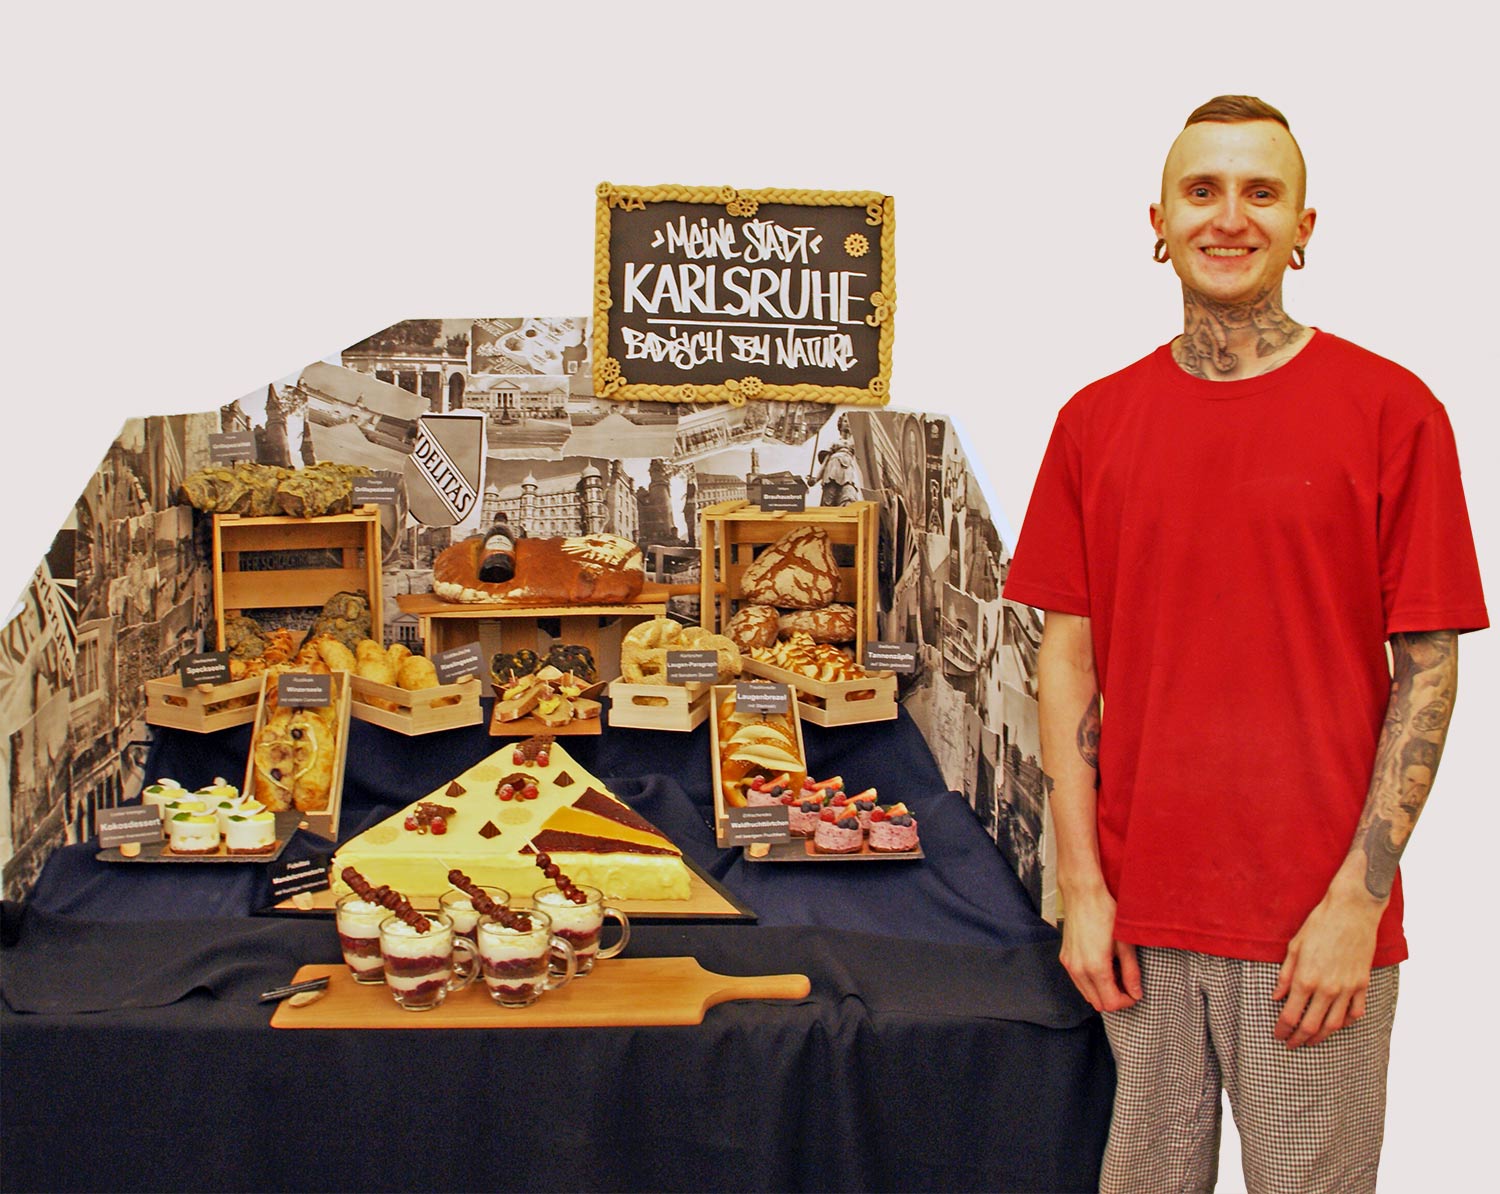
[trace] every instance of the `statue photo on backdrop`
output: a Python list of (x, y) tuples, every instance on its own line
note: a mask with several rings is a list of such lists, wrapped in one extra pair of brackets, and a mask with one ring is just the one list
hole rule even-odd
[(1433, 782), (1456, 695), (1458, 633), (1489, 625), (1447, 412), (1416, 376), (1285, 311), (1284, 274), (1306, 268), (1317, 213), (1306, 204), (1307, 168), (1284, 115), (1253, 96), (1220, 96), (1196, 109), (1169, 149), (1151, 216), (1155, 261), (1176, 271), (1183, 299), (1183, 333), (1136, 363), (1078, 392), (1056, 418), (1003, 594), (1047, 612), (1038, 665), (1042, 761), (1056, 827), (1063, 924), (1062, 962), (1082, 995), (1104, 1015), (1119, 1077), (1101, 1190), (1211, 1189), (1217, 1176), (1222, 1087), (1236, 1116), (1248, 1190), (1373, 1191), (1384, 1129), (1385, 1082), (1400, 963), (1407, 956), (1398, 861)]

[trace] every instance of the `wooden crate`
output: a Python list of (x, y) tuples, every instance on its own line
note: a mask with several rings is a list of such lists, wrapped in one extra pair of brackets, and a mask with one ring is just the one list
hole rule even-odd
[(853, 549), (853, 563), (839, 565), (840, 585), (834, 601), (854, 606), (857, 616), (856, 656), (862, 658), (865, 641), (876, 639), (877, 588), (876, 581), (878, 506), (866, 500), (839, 507), (814, 507), (801, 512), (764, 512), (745, 501), (729, 501), (705, 507), (701, 516), (702, 571), (700, 597), (701, 624), (716, 632), (726, 625), (740, 603), (739, 583), (758, 551), (799, 526), (814, 525), (824, 530), (835, 545)]
[[(147, 704), (145, 719), (149, 724), (206, 733), (253, 722), (257, 715), (257, 702), (261, 684), (259, 676), (217, 685), (201, 684), (184, 687), (179, 676), (174, 674), (148, 681), (146, 685)], [(248, 703), (227, 708), (228, 703), (249, 697)]]
[[(348, 681), (351, 674), (341, 671), (332, 673), (332, 677), (338, 739), (328, 806), (325, 811), (302, 813), (302, 820), (311, 831), (332, 841), (337, 841), (350, 727), (352, 686)], [(267, 718), (267, 688), (275, 682), (274, 677), (263, 674), (259, 679), (261, 686), (256, 712), (242, 793), (251, 797), (255, 797), (254, 752)]]
[(616, 680), (609, 686), (610, 706), (608, 719), (611, 727), (637, 728), (677, 732), (691, 732), (708, 717), (711, 685), (706, 683), (674, 684), (629, 683), (623, 680)]
[(874, 672), (863, 678), (843, 681), (821, 681), (803, 674), (746, 657), (742, 660), (744, 672), (789, 685), (796, 694), (800, 717), (821, 726), (828, 727), (893, 720), (898, 716), (896, 677), (892, 672)]
[[(722, 781), (719, 727), (719, 711), (726, 699), (735, 693), (736, 685), (715, 685), (711, 691), (709, 710), (712, 774), (716, 840), (721, 847), (727, 844), (727, 819), (726, 808), (728, 804)], [(795, 698), (789, 701), (788, 712), (796, 738), (798, 755), (806, 768), (806, 752), (799, 713), (799, 703)]]
[(487, 664), (495, 653), (531, 649), (543, 658), (554, 643), (577, 644), (588, 648), (594, 657), (598, 678), (620, 675), (620, 646), (625, 632), (641, 622), (665, 615), (665, 600), (614, 605), (523, 607), (483, 604), (461, 604), (444, 601), (430, 594), (399, 595), (397, 601), (402, 613), (417, 616), (419, 633), (426, 642), (425, 653), (429, 656), (479, 640)]
[[(351, 714), (354, 718), (384, 727), (408, 736), (417, 736), (449, 729), (480, 724), (483, 719), (480, 697), (486, 685), (475, 677), (467, 677), (456, 683), (417, 690), (409, 690), (357, 676), (351, 676)], [(398, 710), (386, 709), (370, 703), (372, 698), (397, 704)], [(456, 697), (457, 704), (439, 704)]]
[[(329, 598), (340, 591), (362, 592), (370, 602), (372, 639), (382, 641), (383, 609), (380, 518), (377, 506), (366, 505), (348, 514), (306, 518), (280, 516), (254, 517), (215, 513), (213, 524), (214, 609), (218, 649), (224, 649), (225, 611), (242, 611), (252, 615), (256, 609), (292, 607), (321, 608)], [(304, 550), (329, 549), (340, 552), (339, 568), (284, 568), (241, 570), (241, 553)]]

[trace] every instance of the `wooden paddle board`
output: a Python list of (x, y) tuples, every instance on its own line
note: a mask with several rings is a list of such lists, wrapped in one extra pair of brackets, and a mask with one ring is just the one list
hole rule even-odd
[(345, 965), (305, 965), (297, 971), (294, 982), (329, 976), (326, 996), (302, 1008), (279, 1003), (270, 1023), (275, 1028), (359, 1029), (382, 1028), (539, 1028), (700, 1024), (709, 1008), (729, 1000), (756, 999), (797, 1000), (810, 994), (810, 979), (802, 974), (727, 976), (704, 970), (693, 957), (622, 958), (596, 962), (593, 972), (541, 997), (534, 1005), (516, 1010), (495, 1005), (480, 978), (429, 1012), (407, 1012), (398, 1006), (385, 986), (355, 984)]

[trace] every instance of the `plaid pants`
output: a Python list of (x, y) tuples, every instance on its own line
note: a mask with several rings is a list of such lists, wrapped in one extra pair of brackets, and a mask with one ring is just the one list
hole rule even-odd
[(1283, 1005), (1270, 1000), (1279, 966), (1171, 949), (1143, 947), (1138, 950), (1144, 996), (1135, 1006), (1103, 1016), (1117, 1067), (1117, 1092), (1100, 1181), (1101, 1194), (1157, 1194), (1212, 1190), (1217, 1179), (1222, 1087), (1227, 1093), (1242, 1142), (1245, 1183), (1250, 1194), (1373, 1191), (1383, 1137), (1386, 1073), (1398, 985), (1396, 965), (1373, 970), (1365, 1015), (1316, 1046), (1289, 1050), (1271, 1034)]

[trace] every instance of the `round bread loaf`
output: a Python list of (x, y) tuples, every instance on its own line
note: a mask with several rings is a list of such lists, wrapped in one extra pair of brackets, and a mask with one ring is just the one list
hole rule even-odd
[(779, 625), (779, 612), (774, 606), (750, 603), (742, 605), (725, 627), (725, 633), (742, 651), (771, 646), (777, 640)]
[(740, 595), (753, 602), (795, 609), (815, 609), (828, 605), (838, 595), (840, 578), (830, 539), (822, 529), (812, 526), (801, 526), (793, 529), (762, 552), (741, 576)]
[(806, 633), (814, 642), (835, 644), (855, 641), (858, 632), (856, 611), (852, 606), (836, 604), (819, 609), (795, 611), (781, 615), (779, 619), (779, 633), (787, 637), (798, 632)]

